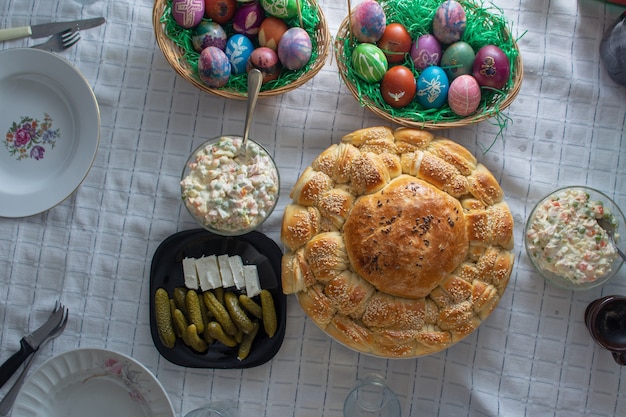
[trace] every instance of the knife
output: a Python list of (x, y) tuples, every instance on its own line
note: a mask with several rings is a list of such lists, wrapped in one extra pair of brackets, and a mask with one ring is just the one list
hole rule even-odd
[(54, 330), (59, 325), (63, 318), (64, 312), (64, 308), (58, 308), (53, 311), (47, 321), (39, 328), (21, 339), (20, 343), (21, 347), (19, 351), (14, 354), (4, 362), (0, 368), (0, 388), (5, 384), (28, 356), (37, 350), (42, 342), (50, 332)]
[(72, 21), (48, 23), (30, 26), (15, 27), (15, 28), (0, 29), (0, 41), (20, 38), (25, 37), (39, 38), (53, 35), (53, 34), (72, 28), (80, 29), (78, 30), (93, 28), (105, 23), (105, 18), (102, 17)]

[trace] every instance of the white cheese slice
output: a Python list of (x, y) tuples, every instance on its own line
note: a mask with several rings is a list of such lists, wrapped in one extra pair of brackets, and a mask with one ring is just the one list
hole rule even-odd
[(243, 269), (245, 280), (245, 285), (246, 293), (248, 297), (252, 297), (258, 295), (261, 291), (259, 279), (258, 272), (256, 265), (243, 265)]
[(233, 277), (234, 282), (236, 287), (240, 290), (245, 288), (246, 284), (243, 269), (243, 261), (239, 255), (235, 255), (228, 258), (229, 264)]
[(201, 290), (205, 291), (216, 288), (221, 286), (221, 280), (217, 263), (217, 258), (213, 255), (209, 256), (204, 256), (196, 260), (195, 263)]
[(233, 287), (235, 285), (232, 272), (228, 260), (229, 256), (226, 254), (217, 256), (218, 264), (221, 277), (222, 285), (225, 288)]
[(198, 289), (198, 278), (195, 263), (196, 260), (193, 258), (184, 258), (182, 261), (184, 280), (185, 286), (189, 289)]

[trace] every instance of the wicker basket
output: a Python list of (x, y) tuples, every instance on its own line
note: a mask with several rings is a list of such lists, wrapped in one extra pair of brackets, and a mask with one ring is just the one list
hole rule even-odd
[[(245, 88), (236, 88), (227, 86), (220, 88), (212, 88), (202, 82), (189, 61), (185, 57), (187, 50), (172, 41), (166, 32), (166, 28), (162, 19), (166, 9), (171, 0), (155, 0), (152, 19), (157, 42), (167, 61), (177, 73), (201, 90), (221, 97), (244, 100), (247, 98), (247, 92)], [(328, 56), (331, 45), (331, 37), (324, 14), (315, 0), (301, 0), (306, 2), (317, 11), (319, 18), (319, 24), (313, 29), (312, 43), (316, 49), (317, 55), (315, 61), (311, 62), (301, 70), (302, 74), (289, 83), (272, 88), (270, 83), (263, 86), (259, 96), (266, 97), (277, 95), (296, 89), (312, 79), (323, 67)]]
[[(432, 117), (433, 111), (425, 110), (415, 102), (409, 110), (395, 109), (385, 103), (381, 97), (369, 97), (363, 94), (361, 85), (366, 82), (355, 76), (351, 69), (351, 59), (347, 58), (347, 48), (353, 48), (357, 42), (350, 33), (350, 15), (343, 20), (339, 28), (334, 42), (336, 59), (340, 75), (347, 87), (356, 99), (365, 107), (380, 117), (403, 126), (428, 130), (445, 129), (465, 126), (495, 117), (500, 117), (500, 112), (508, 107), (513, 101), (519, 92), (523, 78), (523, 65), (518, 46), (507, 30), (502, 36), (509, 40), (516, 53), (511, 61), (511, 77), (505, 88), (500, 92), (489, 93), (489, 97), (483, 99), (477, 111), (473, 114), (466, 117), (457, 116), (445, 105), (445, 110), (439, 113), (436, 119)], [(465, 9), (478, 8), (473, 2), (460, 0)], [(379, 1), (385, 10), (389, 7), (394, 7), (394, 0)], [(420, 0), (411, 0), (415, 7), (420, 7)], [(393, 21), (388, 19), (387, 24)]]

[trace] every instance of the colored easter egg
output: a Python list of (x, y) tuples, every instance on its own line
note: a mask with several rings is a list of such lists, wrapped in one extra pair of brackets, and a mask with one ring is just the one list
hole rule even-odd
[(172, 16), (177, 23), (182, 27), (188, 29), (194, 27), (199, 24), (204, 15), (205, 9), (205, 5), (204, 0), (172, 0), (171, 9)]
[(449, 44), (461, 40), (466, 27), (466, 14), (461, 4), (454, 0), (445, 0), (437, 9), (433, 21), (433, 33), (442, 44)]
[(213, 46), (218, 48), (224, 50), (227, 42), (227, 36), (222, 26), (215, 22), (203, 20), (194, 28), (192, 38), (192, 45), (196, 51), (200, 52), (205, 48), (209, 46)]
[(261, 23), (266, 17), (263, 9), (258, 1), (243, 4), (238, 8), (233, 17), (233, 30), (237, 33), (248, 35), (258, 35)]
[(312, 53), (312, 43), (309, 34), (303, 29), (298, 27), (294, 27), (287, 30), (282, 37), (278, 45), (277, 54), (282, 65), (289, 70), (297, 70), (303, 68), (310, 60)]
[(448, 94), (448, 103), (452, 111), (456, 114), (463, 117), (470, 115), (478, 108), (481, 100), (481, 92), (479, 84), (473, 76), (465, 74), (457, 77), (450, 83)]
[(417, 81), (417, 91), (416, 95), (419, 103), (426, 109), (430, 109), (439, 108), (446, 103), (449, 86), (448, 79), (443, 69), (437, 66), (431, 66), (422, 71)]
[(365, 43), (376, 43), (382, 36), (386, 27), (386, 17), (384, 11), (379, 3), (373, 0), (366, 0), (357, 5), (351, 13), (351, 26), (352, 32), (356, 39)]
[(443, 53), (440, 65), (444, 70), (450, 81), (461, 75), (472, 74), (472, 68), (475, 57), (475, 53), (472, 47), (467, 43), (463, 41), (458, 41), (448, 46)]
[(247, 69), (247, 62), (254, 48), (252, 41), (244, 35), (240, 34), (235, 34), (229, 38), (226, 45), (225, 52), (231, 65), (232, 72), (236, 74), (246, 73)]
[(228, 82), (231, 72), (231, 65), (224, 51), (218, 48), (210, 46), (201, 51), (198, 61), (198, 71), (200, 79), (210, 87), (215, 88), (223, 87)]
[(413, 72), (405, 66), (394, 66), (387, 71), (381, 81), (381, 94), (385, 102), (391, 106), (397, 108), (405, 107), (407, 105), (412, 101), (416, 93), (416, 81)]
[(378, 41), (377, 45), (385, 54), (389, 63), (399, 63), (404, 61), (406, 54), (409, 53), (412, 45), (412, 40), (410, 35), (406, 28), (401, 23), (389, 23), (386, 27), (381, 38)]
[(298, 15), (298, 4), (297, 0), (261, 0), (261, 4), (263, 8), (267, 14), (278, 18), (285, 19), (289, 19), (294, 17)]
[(418, 37), (418, 38), (413, 44), (410, 52), (414, 65), (418, 70), (422, 70), (432, 65), (439, 65), (441, 59), (442, 51), (441, 45), (435, 36), (431, 34), (425, 34)]
[(375, 45), (368, 43), (361, 43), (353, 50), (352, 59), (353, 67), (357, 75), (364, 80), (370, 82), (376, 82), (382, 79), (388, 68), (388, 63), (385, 55), (382, 50)]
[(237, 0), (204, 0), (205, 4), (205, 16), (215, 22), (220, 24), (224, 24), (230, 21), (233, 17), (237, 8)]
[(247, 69), (248, 71), (254, 68), (260, 70), (263, 76), (263, 84), (276, 79), (277, 79), (280, 74), (281, 69), (281, 65), (276, 52), (270, 48), (266, 47), (260, 47), (253, 50), (248, 60)]
[(472, 73), (480, 85), (490, 87), (496, 89), (502, 89), (508, 82), (510, 75), (510, 63), (508, 58), (504, 52), (498, 47), (494, 45), (486, 45), (478, 50), (474, 60)]
[(258, 36), (259, 45), (262, 46), (268, 47), (274, 50), (277, 50), (280, 39), (288, 29), (288, 27), (284, 20), (270, 16), (263, 20), (260, 26)]

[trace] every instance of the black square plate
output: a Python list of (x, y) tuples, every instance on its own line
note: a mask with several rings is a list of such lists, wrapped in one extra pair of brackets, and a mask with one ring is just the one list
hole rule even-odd
[[(162, 242), (155, 252), (152, 262), (150, 280), (150, 323), (152, 339), (157, 349), (164, 358), (177, 365), (196, 368), (247, 368), (260, 365), (270, 360), (278, 351), (284, 339), (286, 324), (286, 297), (283, 293), (280, 281), (282, 252), (275, 242), (260, 232), (251, 232), (242, 236), (226, 237), (215, 235), (203, 229), (194, 229), (173, 234)], [(162, 287), (172, 294), (175, 287), (184, 286), (182, 259), (186, 257), (199, 258), (203, 255), (240, 255), (244, 264), (255, 264), (258, 270), (261, 288), (269, 290), (273, 295), (277, 316), (277, 333), (271, 339), (261, 330), (255, 339), (249, 356), (241, 362), (237, 357), (237, 347), (230, 348), (218, 342), (211, 344), (207, 352), (198, 354), (179, 340), (173, 348), (168, 348), (163, 345), (159, 337), (155, 322), (154, 295), (157, 288)]]

